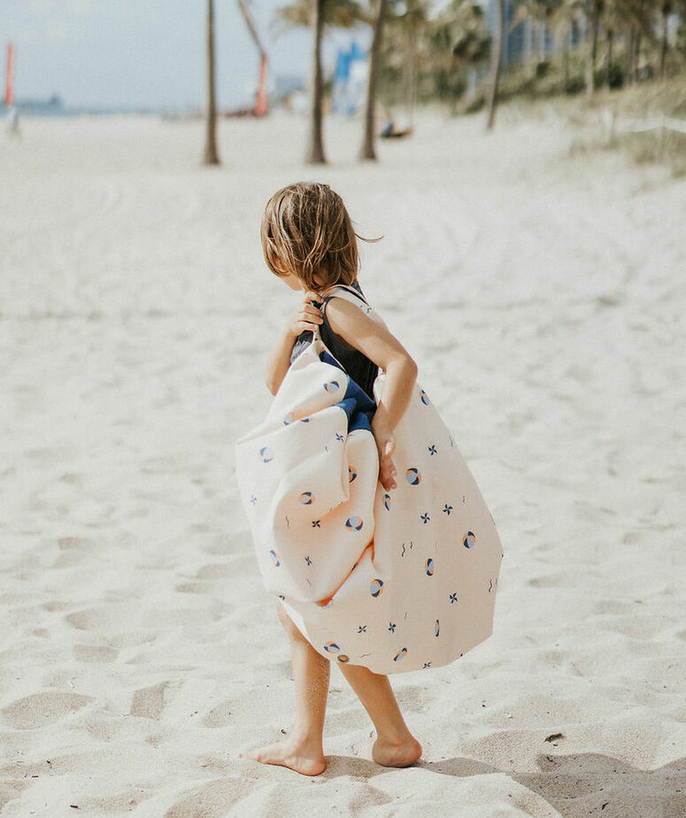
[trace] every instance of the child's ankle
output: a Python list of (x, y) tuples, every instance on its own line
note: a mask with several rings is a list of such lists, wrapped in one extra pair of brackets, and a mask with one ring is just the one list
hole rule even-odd
[(299, 746), (317, 749), (322, 747), (322, 736), (316, 733), (310, 732), (295, 727), (288, 733), (288, 739), (293, 743)]
[(396, 747), (402, 746), (414, 740), (409, 730), (405, 732), (399, 733), (395, 731), (390, 732), (386, 731), (380, 732), (377, 729), (377, 741), (381, 744)]

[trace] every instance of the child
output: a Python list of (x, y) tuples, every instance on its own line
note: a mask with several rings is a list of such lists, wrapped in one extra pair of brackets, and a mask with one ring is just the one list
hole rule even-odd
[(262, 245), (268, 269), (304, 296), (289, 318), (268, 361), (266, 384), (276, 397), (266, 421), (237, 442), (236, 470), (267, 589), (278, 594), (277, 612), (290, 640), (296, 700), (295, 724), (287, 740), (247, 753), (245, 757), (315, 776), (326, 768), (322, 739), (331, 661), (333, 657), (378, 730), (370, 755), (383, 766), (407, 767), (421, 757), (422, 747), (406, 726), (386, 674), (444, 666), (491, 635), (495, 594), (502, 550), (494, 522), (451, 434), (417, 381), (417, 364), (366, 301), (357, 280), (359, 262), (355, 230), (341, 198), (325, 184), (298, 183), (279, 190), (267, 204), (261, 226)]
[[(303, 290), (302, 300), (289, 318), (267, 364), (267, 387), (275, 395), (289, 367), (298, 336), (324, 326), (323, 314), (312, 302), (324, 302), (324, 293), (336, 284), (356, 286), (359, 262), (356, 235), (342, 199), (326, 184), (298, 183), (278, 191), (267, 204), (261, 229), (265, 260), (270, 269), (294, 290)], [(363, 311), (333, 294), (325, 309), (328, 325), (343, 349), (349, 352), (347, 370), (357, 372), (367, 369), (369, 360), (386, 372), (384, 391), (373, 416), (372, 429), (379, 453), (379, 480), (386, 490), (396, 489), (396, 470), (392, 457), (394, 446), (393, 431), (408, 406), (418, 368), (404, 347), (385, 327), (365, 315)], [(265, 763), (283, 765), (307, 775), (317, 775), (326, 768), (322, 739), (331, 663), (316, 651), (289, 617), (279, 600), (276, 604), (278, 615), (289, 637), (296, 697), (296, 722), (287, 740), (250, 752), (245, 757)], [(387, 675), (376, 674), (361, 665), (338, 664), (378, 730), (371, 756), (379, 765), (403, 767), (419, 759), (423, 750), (404, 722)]]

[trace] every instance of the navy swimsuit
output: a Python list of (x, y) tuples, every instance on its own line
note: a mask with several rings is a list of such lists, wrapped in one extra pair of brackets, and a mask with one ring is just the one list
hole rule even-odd
[[(346, 372), (365, 392), (374, 402), (373, 385), (378, 373), (378, 366), (358, 350), (350, 346), (337, 336), (331, 329), (326, 318), (326, 303), (336, 295), (332, 295), (325, 298), (322, 307), (323, 322), (320, 326), (320, 333), (321, 339)], [(312, 331), (305, 331), (298, 336), (293, 347), (290, 358), (291, 363), (312, 341)], [(359, 285), (356, 281), (348, 290), (363, 295)]]

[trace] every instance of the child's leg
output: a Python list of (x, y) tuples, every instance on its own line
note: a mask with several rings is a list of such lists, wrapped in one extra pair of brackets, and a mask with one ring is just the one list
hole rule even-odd
[(277, 600), (277, 613), (289, 637), (295, 688), (296, 712), (295, 722), (288, 739), (246, 753), (245, 757), (265, 763), (285, 766), (307, 775), (317, 775), (327, 767), (323, 752), (322, 738), (330, 675), (330, 662), (313, 648), (287, 614), (281, 604)]
[(375, 762), (387, 766), (397, 766), (402, 767), (411, 764), (421, 756), (422, 748), (418, 741), (413, 737), (404, 721), (393, 692), (388, 676), (373, 673), (365, 667), (347, 664), (339, 664), (341, 671), (366, 709), (376, 728), (378, 737), (372, 748), (372, 757)]

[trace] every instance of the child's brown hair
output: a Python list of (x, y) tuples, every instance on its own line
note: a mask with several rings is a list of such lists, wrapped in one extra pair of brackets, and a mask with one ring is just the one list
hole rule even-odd
[(261, 224), (260, 233), (265, 261), (270, 270), (277, 276), (296, 275), (310, 290), (319, 291), (338, 283), (349, 285), (356, 281), (359, 264), (357, 238), (368, 241), (356, 233), (341, 197), (326, 184), (314, 182), (297, 182), (278, 190), (267, 203)]

